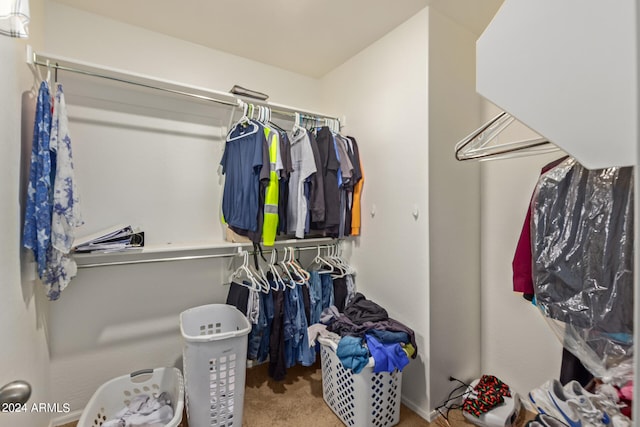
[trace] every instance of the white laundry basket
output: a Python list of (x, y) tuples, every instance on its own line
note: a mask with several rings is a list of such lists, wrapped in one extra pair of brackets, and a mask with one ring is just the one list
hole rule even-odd
[(181, 332), (184, 340), (183, 356), (188, 422), (190, 427), (242, 427), (242, 422), (246, 367), (247, 341), (251, 326), (245, 315), (232, 306), (224, 304), (212, 304), (193, 308), (182, 312), (180, 318)]
[(139, 371), (110, 380), (99, 387), (90, 400), (84, 410), (76, 427), (99, 427), (106, 421), (114, 418), (116, 414), (129, 404), (131, 399), (140, 394), (158, 395), (162, 392), (166, 392), (170, 395), (171, 405), (174, 411), (173, 417), (166, 427), (177, 427), (181, 423), (184, 406), (184, 393), (183, 376), (177, 368), (158, 368)]
[(324, 338), (317, 339), (321, 344), (321, 358), (323, 397), (327, 404), (346, 426), (365, 427), (386, 427), (398, 424), (400, 416), (402, 373), (401, 371), (373, 373), (373, 359), (360, 373), (356, 374), (351, 370), (345, 368), (336, 354), (336, 344)]

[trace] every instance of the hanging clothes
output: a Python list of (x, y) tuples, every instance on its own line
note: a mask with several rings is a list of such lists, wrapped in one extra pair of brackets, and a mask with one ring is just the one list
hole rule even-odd
[(280, 132), (279, 136), (281, 155), (283, 166), (283, 168), (280, 174), (280, 184), (278, 210), (279, 219), (278, 230), (278, 234), (287, 234), (288, 219), (287, 210), (289, 195), (289, 180), (293, 170), (289, 138), (286, 132)]
[[(514, 292), (521, 292), (528, 301), (532, 300), (534, 292), (532, 265), (531, 232), (531, 206), (534, 200), (532, 195), (530, 203), (526, 213), (521, 233), (517, 244), (512, 263), (513, 279), (513, 288)], [(564, 161), (569, 156), (565, 156), (546, 165), (542, 168), (541, 175), (552, 169)]]
[(360, 211), (361, 195), (364, 182), (364, 176), (360, 159), (359, 150), (355, 137), (347, 136), (348, 146), (348, 150), (354, 169), (351, 190), (350, 194), (348, 196), (348, 208), (346, 228), (345, 233), (349, 235), (360, 236), (361, 213)]
[(536, 303), (545, 316), (556, 321), (548, 323), (562, 336), (563, 346), (576, 355), (590, 372), (599, 377), (623, 377), (631, 375), (633, 353), (633, 302), (634, 298), (633, 225), (634, 214), (633, 191), (633, 169), (629, 167), (615, 167), (593, 170), (586, 169), (574, 159), (569, 158), (541, 176), (535, 191), (532, 205), (533, 279)]
[(312, 223), (320, 223), (324, 222), (325, 216), (324, 177), (322, 171), (322, 163), (317, 141), (315, 135), (311, 132), (307, 133), (310, 142), (316, 167), (316, 173), (312, 175), (310, 183), (309, 205), (310, 215), (310, 219)]
[(598, 170), (587, 170), (574, 159), (568, 159), (542, 176), (537, 185), (532, 211), (533, 229), (533, 277), (537, 303), (542, 306), (548, 316), (581, 328), (596, 328), (601, 332), (633, 335), (633, 238), (627, 234), (633, 229), (633, 176), (631, 168), (610, 168)]
[(327, 235), (337, 235), (340, 222), (340, 196), (338, 182), (338, 172), (340, 165), (338, 161), (333, 140), (333, 135), (328, 127), (321, 127), (317, 132), (316, 139), (322, 167), (322, 172), (324, 180), (325, 212), (325, 218), (324, 222), (314, 224), (313, 229), (324, 230)]
[(291, 155), (293, 167), (293, 172), (290, 177), (289, 182), (289, 196), (287, 212), (288, 232), (294, 234), (296, 238), (304, 238), (304, 233), (308, 207), (307, 200), (304, 193), (304, 184), (308, 177), (316, 172), (315, 162), (309, 138), (305, 130), (300, 129), (290, 135), (291, 147)]
[(273, 246), (275, 242), (275, 238), (277, 234), (279, 217), (278, 216), (279, 192), (279, 174), (283, 168), (282, 159), (279, 153), (279, 137), (277, 132), (273, 131), (269, 127), (264, 127), (264, 133), (268, 143), (269, 165), (269, 181), (265, 189), (264, 218), (262, 234), (262, 241), (265, 246)]
[(274, 308), (272, 324), (270, 331), (269, 350), (269, 360), (268, 373), (270, 377), (277, 381), (285, 380), (286, 374), (285, 340), (284, 329), (284, 290), (277, 290), (273, 292), (273, 304)]
[(70, 253), (75, 237), (75, 229), (84, 223), (80, 210), (79, 195), (74, 175), (73, 161), (66, 106), (62, 84), (58, 84), (54, 104), (49, 146), (55, 160), (55, 176), (53, 186), (53, 202), (51, 232), (51, 244), (49, 250), (47, 267), (43, 281), (46, 286), (48, 298), (55, 301), (77, 273), (77, 266)]
[[(334, 134), (334, 141), (340, 165), (339, 174), (340, 172), (341, 179), (339, 179), (340, 205), (340, 220), (338, 232), (338, 237), (343, 239), (346, 235), (347, 225), (347, 217), (350, 224), (350, 209), (348, 205), (349, 198), (348, 194), (352, 191), (352, 181), (354, 168), (347, 150), (345, 139), (340, 134)], [(350, 231), (350, 225), (349, 226), (349, 233)]]
[(222, 205), (222, 210), (225, 222), (237, 232), (242, 229), (261, 236), (261, 229), (262, 223), (258, 220), (261, 215), (261, 192), (264, 200), (264, 193), (261, 189), (261, 185), (266, 185), (270, 175), (267, 140), (260, 125), (255, 122), (249, 122), (246, 126), (242, 124), (236, 125), (229, 133), (221, 161), (222, 173), (226, 176), (225, 180)]
[(23, 246), (33, 251), (36, 262), (39, 277), (43, 278), (46, 270), (47, 260), (51, 236), (51, 159), (50, 152), (51, 102), (49, 88), (47, 82), (43, 81), (40, 85), (37, 100), (30, 165), (28, 190), (23, 233)]

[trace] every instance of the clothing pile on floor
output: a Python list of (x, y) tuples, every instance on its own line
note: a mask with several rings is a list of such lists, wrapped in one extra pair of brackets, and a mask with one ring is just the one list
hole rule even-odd
[(136, 395), (129, 404), (116, 414), (113, 418), (106, 421), (102, 424), (102, 427), (159, 427), (164, 426), (172, 420), (174, 414), (169, 394), (165, 392), (163, 392), (156, 397), (145, 394)]
[(331, 306), (321, 312), (320, 323), (311, 325), (308, 329), (309, 342), (310, 346), (314, 346), (317, 338), (319, 336), (337, 343), (336, 354), (341, 361), (344, 367), (358, 373), (370, 363), (370, 357), (374, 362), (373, 368), (374, 372), (392, 372), (396, 370), (401, 371), (409, 362), (409, 358), (417, 358), (417, 347), (414, 331), (400, 322), (389, 317), (386, 310), (360, 293), (357, 293), (345, 307), (342, 314), (335, 306)]
[(463, 402), (462, 411), (473, 415), (479, 417), (484, 414), (501, 405), (505, 402), (505, 397), (512, 397), (509, 386), (493, 375), (483, 375)]

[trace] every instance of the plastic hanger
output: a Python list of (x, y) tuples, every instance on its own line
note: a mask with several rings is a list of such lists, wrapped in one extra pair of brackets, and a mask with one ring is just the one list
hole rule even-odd
[(47, 72), (46, 77), (46, 81), (47, 85), (50, 85), (51, 73), (51, 69), (50, 62), (47, 58), (46, 62)]
[(254, 260), (254, 264), (252, 267), (250, 264), (249, 268), (256, 280), (261, 292), (266, 293), (270, 292), (270, 285), (268, 280), (264, 271), (259, 264), (256, 250), (253, 254)]
[(274, 247), (271, 252), (271, 256), (268, 265), (268, 270), (272, 273), (275, 285), (270, 288), (276, 291), (280, 289), (281, 285), (283, 291), (286, 285), (276, 267), (277, 257), (278, 256), (277, 251)]
[(279, 263), (287, 276), (289, 280), (284, 282), (286, 286), (292, 289), (295, 288), (295, 284), (296, 282), (292, 276), (286, 263), (286, 259), (288, 251), (288, 250), (285, 246), (284, 251), (285, 249), (285, 254), (283, 260)]
[(332, 276), (338, 278), (343, 277), (347, 274), (347, 270), (342, 262), (342, 260), (338, 257), (337, 252), (337, 245), (333, 244), (330, 248), (330, 253), (328, 254), (328, 258), (332, 264), (333, 264), (337, 271), (332, 274)]
[(257, 117), (256, 120), (261, 123), (265, 123), (263, 121), (263, 107), (258, 105), (259, 106), (256, 106), (257, 113)]
[(546, 139), (541, 137), (532, 139), (493, 144), (497, 136), (516, 120), (508, 113), (503, 111), (457, 143), (455, 147), (455, 156), (458, 161), (469, 160), (484, 160), (515, 157), (531, 154), (539, 154), (558, 150), (559, 148)]
[(335, 272), (335, 267), (329, 262), (321, 256), (321, 250), (319, 244), (317, 247), (317, 252), (316, 256), (312, 261), (308, 269), (311, 270), (312, 266), (316, 266), (320, 268), (318, 271), (319, 274), (326, 274)]
[(306, 130), (302, 125), (302, 121), (304, 117), (300, 113), (296, 112), (294, 114), (294, 123), (292, 131), (294, 135), (301, 131), (306, 131)]
[(293, 255), (294, 249), (289, 246), (289, 257), (287, 263), (295, 274), (301, 279), (294, 282), (300, 284), (304, 284), (308, 282), (310, 278), (310, 274), (299, 265), (296, 261)]
[(347, 275), (348, 274), (355, 274), (355, 269), (346, 261), (342, 255), (342, 246), (340, 246), (337, 242), (336, 244), (336, 249), (338, 258), (342, 264), (345, 269)]
[(268, 280), (264, 271), (261, 267), (255, 268), (254, 266), (249, 268), (254, 271), (254, 276), (260, 289), (259, 290), (264, 293), (269, 293), (271, 286)]
[[(227, 135), (226, 141), (228, 142), (240, 139), (245, 137), (249, 135), (257, 133), (259, 129), (258, 126), (251, 121), (249, 112), (253, 113), (252, 104), (243, 103), (243, 115), (231, 128)], [(239, 133), (236, 137), (231, 137), (232, 132), (237, 129), (238, 126), (250, 126), (253, 128), (247, 132)]]
[(247, 286), (242, 279), (243, 273), (245, 277), (250, 283), (249, 288), (256, 291), (260, 291), (261, 288), (253, 274), (249, 268), (248, 257), (249, 255), (247, 251), (242, 251), (243, 259), (243, 263), (230, 275), (229, 282), (234, 282)]

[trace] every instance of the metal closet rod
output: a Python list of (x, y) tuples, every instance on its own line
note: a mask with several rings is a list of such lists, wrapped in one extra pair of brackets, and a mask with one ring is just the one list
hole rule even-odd
[[(193, 92), (193, 88), (177, 83), (170, 83), (149, 77), (138, 76), (124, 71), (108, 70), (102, 67), (98, 66), (80, 64), (66, 59), (62, 59), (36, 53), (27, 47), (27, 63), (45, 67), (109, 80), (184, 96), (234, 107), (239, 107), (241, 102), (269, 107), (273, 112), (290, 117), (295, 117), (296, 112), (306, 116), (321, 119), (330, 119), (340, 121), (338, 118), (318, 113), (305, 111), (297, 108), (244, 97), (237, 97), (232, 94), (223, 93), (222, 95), (233, 100), (220, 98), (210, 95), (204, 95)], [(132, 76), (150, 81), (150, 83), (131, 80)], [(168, 85), (181, 88), (177, 89), (166, 86)], [(109, 75), (110, 71), (118, 75)]]
[[(154, 258), (138, 260), (115, 261), (111, 262), (102, 262), (86, 264), (78, 264), (77, 268), (91, 268), (109, 266), (140, 264), (162, 262), (167, 262), (204, 259), (219, 258), (228, 258), (237, 256), (245, 251), (239, 248), (238, 252), (219, 254), (199, 255), (161, 258)], [(316, 250), (320, 248), (326, 249), (334, 246), (339, 242), (337, 241), (332, 244), (306, 246), (302, 247), (297, 247), (293, 246), (297, 251)], [(262, 251), (263, 254), (272, 252), (277, 249), (266, 249)], [(249, 255), (259, 254), (259, 252), (249, 251)], [(287, 248), (292, 246), (283, 246)]]

